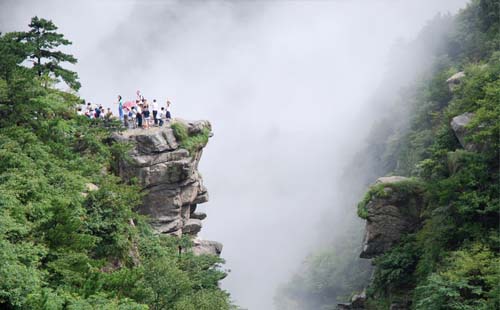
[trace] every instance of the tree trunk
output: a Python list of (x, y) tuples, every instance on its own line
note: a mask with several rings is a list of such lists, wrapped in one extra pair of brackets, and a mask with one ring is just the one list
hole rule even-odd
[(41, 63), (41, 58), (39, 57), (37, 57), (38, 72), (38, 76), (40, 77), (42, 76)]

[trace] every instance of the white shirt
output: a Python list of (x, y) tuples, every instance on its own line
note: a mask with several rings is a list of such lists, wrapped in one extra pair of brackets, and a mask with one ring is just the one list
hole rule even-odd
[(150, 105), (151, 110), (153, 111), (157, 111), (158, 110), (157, 106), (158, 107), (156, 102), (152, 102)]
[(157, 118), (159, 119), (163, 119), (165, 116), (165, 112), (161, 110), (158, 112)]

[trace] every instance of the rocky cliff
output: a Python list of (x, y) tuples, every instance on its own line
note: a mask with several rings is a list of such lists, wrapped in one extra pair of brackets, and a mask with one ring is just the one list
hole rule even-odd
[(124, 157), (119, 161), (118, 168), (119, 175), (125, 180), (135, 180), (142, 188), (144, 195), (142, 204), (138, 209), (139, 213), (149, 216), (151, 224), (158, 233), (180, 236), (184, 234), (192, 236), (194, 240), (194, 246), (193, 251), (197, 254), (220, 254), (223, 246), (217, 242), (197, 239), (197, 235), (202, 227), (202, 221), (207, 215), (203, 213), (196, 212), (197, 205), (208, 201), (208, 193), (203, 183), (202, 177), (198, 170), (198, 166), (204, 148), (211, 133), (211, 124), (207, 121), (190, 121), (176, 120), (171, 124), (166, 124), (163, 128), (156, 127), (148, 129), (130, 129), (114, 136), (115, 141), (130, 144), (130, 149)]
[(473, 133), (473, 130), (469, 128), (470, 125), (474, 118), (475, 114), (470, 112), (468, 112), (455, 116), (451, 121), (450, 125), (461, 146), (467, 151), (474, 152), (480, 152), (484, 151), (486, 145), (479, 143), (471, 141), (471, 137)]
[(422, 192), (417, 182), (405, 177), (397, 176), (379, 178), (371, 188), (366, 197), (364, 203), (366, 223), (363, 245), (363, 249), (360, 255), (361, 258), (373, 258), (384, 253), (400, 240), (403, 235), (413, 232), (420, 226), (420, 210), (422, 206)]
[[(421, 214), (424, 204), (424, 188), (421, 181), (401, 176), (392, 176), (388, 177), (380, 177), (370, 188), (358, 206), (358, 215), (366, 220), (362, 251), (359, 257), (370, 259), (375, 258), (389, 251), (396, 245), (401, 242), (403, 236), (416, 232), (421, 228), (423, 220)], [(468, 152), (481, 151), (485, 145), (472, 142), (471, 138), (472, 130), (468, 127), (474, 118), (474, 113), (467, 112), (453, 117), (450, 123), (451, 128), (461, 147)], [(350, 303), (338, 304), (338, 309), (366, 309), (366, 294), (354, 295)], [(464, 75), (460, 73), (453, 76), (447, 82), (452, 84), (451, 90), (459, 84)], [(389, 309), (410, 309), (406, 302), (402, 302), (390, 304)], [(451, 174), (455, 173), (452, 163), (448, 163)], [(461, 149), (454, 152), (449, 152), (448, 157), (452, 156)]]

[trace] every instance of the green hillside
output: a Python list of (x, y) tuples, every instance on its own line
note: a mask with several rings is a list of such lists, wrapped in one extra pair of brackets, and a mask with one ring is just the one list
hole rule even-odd
[[(498, 309), (500, 305), (499, 212), (500, 208), (499, 193), (500, 71), (500, 10), (499, 1), (474, 1), (455, 18), (455, 30), (448, 35), (443, 52), (438, 54), (430, 76), (418, 84), (410, 99), (410, 126), (402, 135), (389, 137), (385, 145), (387, 150), (392, 150), (392, 162), (386, 162), (387, 166), (394, 167), (390, 174), (415, 177), (423, 182), (425, 191), (421, 215), (423, 225), (421, 229), (409, 235), (395, 247), (375, 260), (375, 273), (373, 281), (368, 290), (368, 309), (387, 309), (395, 301), (410, 304), (412, 309)], [(471, 122), (466, 125), (465, 141), (460, 142), (451, 125), (452, 119), (465, 113), (474, 113)], [(455, 83), (446, 80), (458, 72), (463, 72), (465, 76)]]
[[(366, 309), (392, 309), (397, 306), (406, 309), (498, 309), (500, 305), (499, 215), (500, 67), (500, 2), (496, 0), (473, 1), (455, 16), (441, 15), (430, 21), (415, 40), (394, 53), (399, 57), (393, 57), (388, 82), (407, 77), (397, 76), (391, 80), (391, 72), (398, 72), (398, 67), (406, 67), (417, 73), (414, 80), (395, 88), (396, 83), (384, 86), (387, 91), (377, 95), (368, 114), (381, 115), (367, 138), (367, 146), (356, 157), (345, 178), (351, 177), (351, 184), (344, 207), (349, 215), (361, 200), (359, 215), (366, 219), (365, 205), (382, 186), (374, 186), (365, 195), (361, 192), (379, 177), (389, 175), (412, 177), (419, 185), (424, 197), (419, 213), (422, 224), (420, 229), (407, 235), (389, 251), (374, 259), (374, 274), (370, 276), (369, 260), (360, 260), (362, 223), (343, 218), (346, 233), (331, 246), (310, 255), (296, 275), (279, 292), (276, 298), (277, 309), (337, 309), (337, 303), (349, 301), (351, 293), (359, 293), (366, 287)], [(472, 121), (465, 127), (464, 148), (451, 127), (452, 118), (465, 113), (473, 113)], [(460, 71), (461, 79), (454, 82), (446, 81)], [(419, 53), (426, 56), (416, 58)]]
[[(76, 73), (62, 68), (60, 63), (77, 61), (73, 57), (57, 50), (62, 45), (70, 44), (50, 21), (33, 17), (29, 32), (4, 33), (0, 38), (0, 168), (0, 309), (192, 309), (230, 309), (229, 295), (218, 287), (218, 282), (226, 275), (221, 268), (222, 260), (215, 256), (199, 256), (179, 251), (179, 246), (189, 247), (190, 240), (156, 235), (145, 219), (133, 211), (140, 202), (141, 194), (138, 187), (123, 183), (114, 173), (115, 164), (120, 156), (125, 156), (123, 146), (111, 143), (110, 136), (113, 131), (120, 130), (120, 122), (93, 120), (75, 114), (76, 106), (83, 101), (73, 93), (80, 86)], [(54, 87), (63, 81), (72, 89), (64, 93)]]

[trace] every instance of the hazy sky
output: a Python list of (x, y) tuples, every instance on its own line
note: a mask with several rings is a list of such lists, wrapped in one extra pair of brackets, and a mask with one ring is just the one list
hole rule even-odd
[(224, 245), (223, 255), (231, 272), (223, 284), (239, 305), (254, 310), (272, 309), (272, 297), (277, 284), (286, 280), (318, 240), (317, 226), (326, 210), (335, 208), (335, 203), (343, 194), (336, 190), (337, 178), (346, 168), (373, 119), (360, 120), (357, 116), (380, 83), (387, 63), (389, 50), (397, 39), (411, 40), (428, 20), (439, 12), (455, 12), (465, 4), (466, 0), (397, 0), (249, 1), (44, 1), (0, 0), (0, 31), (24, 30), (34, 14), (52, 20), (74, 45), (66, 49), (80, 60), (73, 68), (79, 73), (82, 84), (81, 97), (110, 107), (118, 94), (131, 99), (139, 88), (148, 99), (157, 98), (162, 104), (168, 97), (173, 103), (173, 115), (188, 119), (209, 119), (213, 124), (215, 135), (207, 146), (200, 168), (212, 199), (202, 209), (209, 213), (201, 234), (204, 238), (221, 241)]

